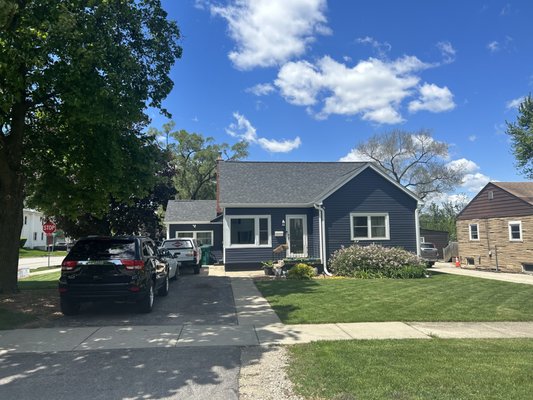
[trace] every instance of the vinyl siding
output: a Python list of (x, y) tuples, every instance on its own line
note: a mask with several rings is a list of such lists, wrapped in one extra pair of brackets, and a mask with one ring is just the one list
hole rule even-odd
[(260, 262), (284, 257), (283, 253), (281, 257), (278, 255), (274, 255), (272, 251), (278, 246), (286, 243), (286, 237), (275, 237), (274, 231), (285, 231), (286, 228), (282, 226), (282, 221), (285, 220), (287, 215), (307, 215), (308, 244), (308, 252), (310, 257), (318, 257), (318, 252), (314, 253), (318, 248), (318, 243), (315, 243), (315, 229), (313, 221), (314, 209), (306, 208), (226, 208), (225, 213), (226, 216), (248, 215), (252, 216), (270, 216), (271, 222), (271, 237), (272, 247), (244, 248), (226, 248), (226, 256), (225, 265), (238, 264), (260, 264)]
[[(502, 189), (493, 184), (489, 183), (480, 192), (462, 211), (457, 218), (457, 220), (463, 220), (506, 217), (517, 216), (524, 216), (533, 215), (533, 206)], [(493, 193), (493, 199), (490, 201), (488, 195), (491, 190)]]
[(326, 252), (328, 261), (332, 253), (344, 246), (352, 246), (350, 227), (350, 213), (354, 212), (361, 213), (389, 213), (390, 240), (380, 240), (358, 241), (360, 245), (375, 243), (390, 247), (396, 246), (404, 248), (409, 251), (416, 253), (416, 235), (415, 212), (418, 201), (371, 169), (366, 169), (324, 200), (326, 233)]

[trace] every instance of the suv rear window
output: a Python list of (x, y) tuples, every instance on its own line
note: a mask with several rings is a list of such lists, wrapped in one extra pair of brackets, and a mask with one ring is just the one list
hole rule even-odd
[(191, 240), (183, 240), (178, 239), (174, 240), (170, 240), (166, 241), (163, 243), (163, 247), (171, 249), (182, 248), (193, 248)]
[(68, 259), (73, 260), (98, 260), (121, 259), (135, 259), (135, 239), (87, 239), (78, 241), (68, 254)]
[(422, 243), (421, 246), (422, 249), (431, 249), (436, 247), (431, 243)]

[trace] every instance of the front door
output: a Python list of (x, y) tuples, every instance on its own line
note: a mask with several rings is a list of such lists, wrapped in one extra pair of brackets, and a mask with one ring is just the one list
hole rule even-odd
[(297, 257), (308, 257), (307, 242), (307, 226), (306, 222), (307, 218), (305, 215), (287, 215), (287, 243), (288, 247), (287, 252), (287, 256), (292, 258)]

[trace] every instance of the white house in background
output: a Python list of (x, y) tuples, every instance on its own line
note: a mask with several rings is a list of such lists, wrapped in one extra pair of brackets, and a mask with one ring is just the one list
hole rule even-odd
[(44, 219), (43, 213), (33, 209), (28, 209), (24, 208), (23, 211), (23, 225), (21, 233), (21, 238), (27, 238), (24, 248), (36, 248), (45, 249), (47, 244), (46, 239), (47, 241), (46, 235), (43, 231), (42, 226)]

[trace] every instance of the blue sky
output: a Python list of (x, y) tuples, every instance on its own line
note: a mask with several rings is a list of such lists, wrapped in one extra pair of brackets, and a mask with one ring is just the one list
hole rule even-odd
[[(176, 86), (163, 105), (172, 113), (177, 128), (214, 137), (217, 142), (234, 143), (243, 138), (250, 143), (250, 161), (331, 161), (357, 159), (351, 149), (372, 135), (398, 129), (410, 131), (430, 129), (435, 140), (450, 143), (450, 162), (460, 160), (467, 174), (463, 186), (457, 189), (471, 198), (488, 180), (510, 181), (525, 180), (516, 170), (505, 130), (505, 121), (514, 121), (517, 114), (516, 105), (522, 97), (533, 91), (533, 42), (530, 29), (533, 18), (533, 2), (528, 0), (512, 1), (412, 1), (241, 0), (163, 0), (163, 6), (181, 28), (183, 55), (170, 74)], [(159, 128), (168, 120), (158, 115), (152, 115), (152, 125)]]

